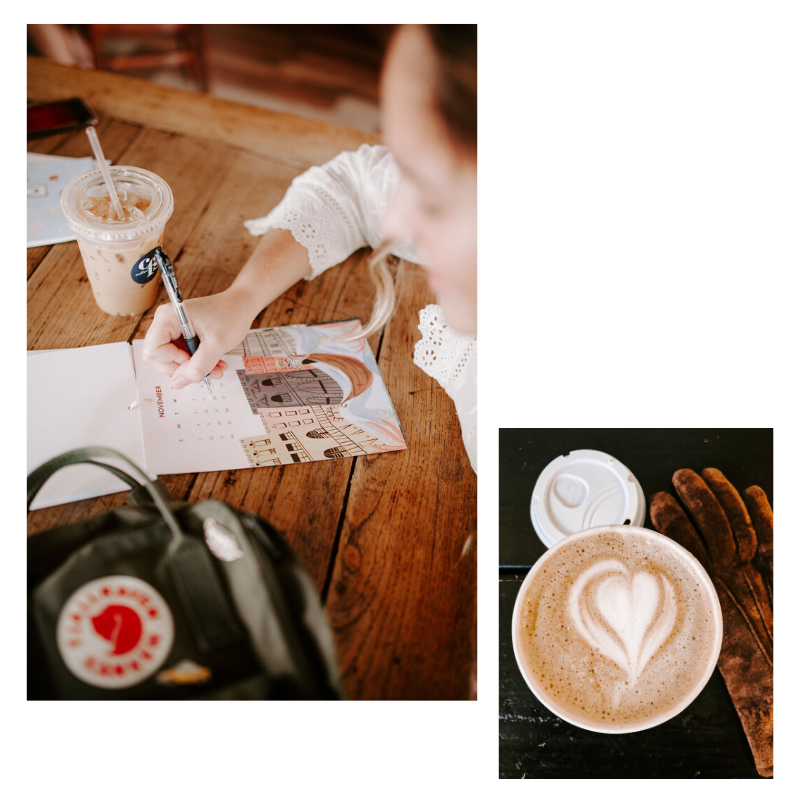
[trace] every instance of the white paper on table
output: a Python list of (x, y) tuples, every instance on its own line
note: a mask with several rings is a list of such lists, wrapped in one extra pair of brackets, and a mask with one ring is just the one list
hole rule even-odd
[[(345, 320), (312, 326), (298, 325), (251, 331), (243, 343), (225, 356), (230, 368), (220, 380), (211, 380), (211, 395), (202, 384), (173, 392), (169, 377), (142, 361), (144, 340), (61, 350), (28, 352), (28, 468), (29, 472), (50, 458), (76, 448), (101, 445), (121, 452), (154, 479), (156, 475), (220, 471), (342, 458), (406, 449), (407, 443), (374, 358), (365, 340), (339, 343), (337, 336), (358, 330), (359, 320)], [(33, 505), (34, 509), (126, 490), (128, 485), (100, 468), (79, 464), (59, 471), (44, 486)], [(307, 352), (311, 357), (299, 367), (290, 361)], [(140, 401), (134, 411), (129, 408), (134, 399)]]
[[(74, 158), (35, 153), (27, 153), (28, 175), (27, 228), (27, 247), (42, 246), (76, 240), (75, 235), (64, 218), (60, 206), (60, 195), (65, 185), (75, 176), (99, 167), (99, 162), (92, 157)], [(110, 160), (106, 158), (106, 163), (111, 164)]]
[[(29, 352), (27, 362), (27, 466), (29, 472), (51, 458), (73, 449), (90, 446), (102, 446), (118, 450), (142, 469), (145, 464), (139, 409), (129, 410), (129, 406), (138, 397), (130, 344), (124, 342), (78, 348)], [(74, 465), (61, 469), (45, 483), (30, 508), (36, 509), (127, 490), (128, 485), (104, 469), (91, 465)], [(124, 469), (125, 465), (118, 462), (114, 466)]]

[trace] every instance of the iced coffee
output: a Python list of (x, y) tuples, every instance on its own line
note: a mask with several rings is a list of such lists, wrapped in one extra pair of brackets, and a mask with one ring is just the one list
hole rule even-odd
[(66, 186), (62, 193), (61, 206), (68, 223), (75, 233), (95, 300), (102, 310), (111, 315), (136, 315), (144, 312), (155, 303), (159, 285), (157, 266), (153, 259), (154, 248), (162, 245), (165, 225), (173, 212), (173, 197), (168, 184), (155, 174), (135, 167), (113, 166), (109, 168), (122, 210), (121, 218), (115, 208), (100, 170), (96, 170), (77, 177)]

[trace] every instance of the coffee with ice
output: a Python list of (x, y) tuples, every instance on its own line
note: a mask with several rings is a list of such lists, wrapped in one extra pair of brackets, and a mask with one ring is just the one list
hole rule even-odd
[(153, 261), (152, 251), (163, 242), (164, 228), (174, 208), (172, 193), (167, 183), (154, 173), (134, 167), (112, 166), (109, 170), (123, 210), (122, 220), (116, 213), (100, 170), (88, 172), (72, 180), (62, 192), (61, 206), (68, 223), (75, 233), (96, 302), (104, 312), (114, 315), (137, 315), (149, 309), (155, 302), (158, 290), (158, 271)]

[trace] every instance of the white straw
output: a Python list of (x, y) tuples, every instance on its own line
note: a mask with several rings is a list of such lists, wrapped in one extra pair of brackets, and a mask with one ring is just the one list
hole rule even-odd
[(98, 162), (117, 216), (120, 221), (124, 220), (124, 213), (112, 181), (95, 128), (91, 125), (87, 127), (86, 131), (96, 158)]

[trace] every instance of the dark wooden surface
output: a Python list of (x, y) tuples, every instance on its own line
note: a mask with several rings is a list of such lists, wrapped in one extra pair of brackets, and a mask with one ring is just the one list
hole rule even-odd
[[(412, 364), (413, 345), (419, 337), (417, 311), (433, 299), (420, 271), (408, 274), (399, 308), (385, 330), (369, 339), (410, 446), (405, 452), (294, 466), (162, 476), (173, 500), (193, 502), (212, 497), (267, 518), (280, 530), (305, 562), (321, 594), (333, 628), (346, 695), (354, 699), (466, 699), (472, 697), (476, 667), (476, 548), (460, 557), (465, 538), (476, 530), (476, 480), (465, 454), (453, 405), (439, 385)], [(227, 288), (258, 241), (242, 225), (243, 220), (267, 213), (282, 198), (292, 179), (306, 168), (376, 138), (352, 130), (162, 87), (127, 77), (68, 68), (28, 58), (28, 98), (40, 102), (74, 96), (84, 97), (101, 118), (98, 132), (107, 156), (115, 163), (144, 167), (166, 178), (175, 196), (175, 212), (166, 229), (165, 242), (187, 296), (203, 296)], [(153, 318), (155, 307), (140, 317), (109, 317), (96, 307), (75, 242), (28, 249), (28, 349), (64, 348), (143, 338)], [(311, 282), (301, 281), (259, 315), (254, 328), (368, 316), (373, 298), (364, 265), (364, 251)], [(29, 534), (126, 504), (125, 493), (35, 511), (28, 516)], [(84, 132), (76, 132), (29, 141), (30, 151), (77, 157), (92, 154)], [(168, 301), (162, 285), (156, 305)]]
[[(750, 749), (733, 703), (718, 669), (695, 701), (675, 718), (651, 730), (621, 735), (588, 732), (561, 720), (540, 703), (530, 691), (517, 666), (512, 647), (511, 623), (515, 599), (528, 569), (545, 551), (529, 520), (530, 497), (538, 474), (553, 458), (577, 449), (597, 449), (615, 456), (637, 476), (647, 499), (657, 491), (671, 491), (671, 475), (680, 468), (718, 467), (740, 492), (753, 484), (761, 485), (772, 503), (772, 429), (500, 429), (500, 481), (499, 668), (499, 774), (501, 778), (759, 778)], [(653, 528), (648, 514), (644, 526)]]
[[(772, 429), (620, 429), (562, 429), (552, 428), (530, 429), (503, 429), (499, 433), (500, 566), (529, 567), (545, 552), (545, 547), (536, 534), (530, 518), (530, 501), (538, 475), (553, 459), (578, 449), (593, 449), (605, 452), (622, 462), (635, 476), (641, 485), (648, 505), (650, 496), (660, 491), (672, 491), (671, 479), (676, 469), (689, 468), (699, 473), (704, 468), (718, 468), (740, 492), (752, 485), (760, 485), (772, 503)], [(643, 527), (652, 528), (648, 510)]]

